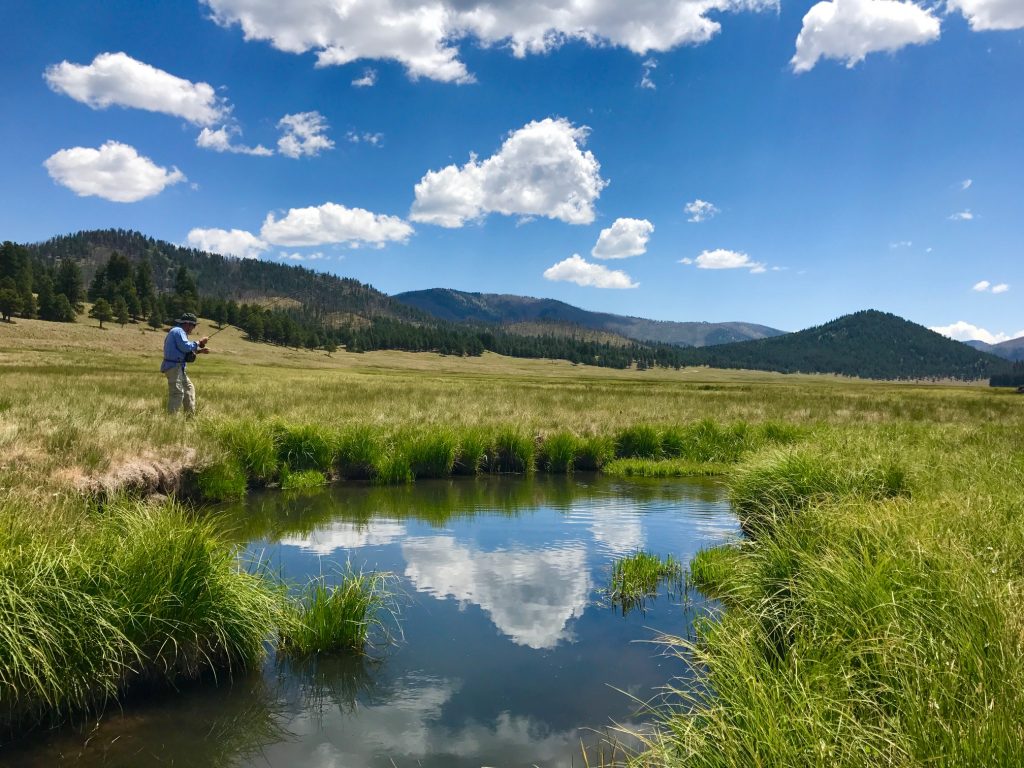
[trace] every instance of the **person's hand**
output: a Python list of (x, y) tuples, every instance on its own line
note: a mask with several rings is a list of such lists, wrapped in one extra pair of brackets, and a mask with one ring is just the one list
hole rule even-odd
[(205, 348), (207, 343), (208, 343), (209, 337), (202, 337), (199, 341), (198, 343), (200, 348)]

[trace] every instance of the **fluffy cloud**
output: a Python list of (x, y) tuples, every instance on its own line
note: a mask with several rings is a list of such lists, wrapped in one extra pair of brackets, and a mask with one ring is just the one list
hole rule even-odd
[(602, 265), (589, 263), (577, 254), (554, 265), (546, 270), (543, 275), (547, 280), (572, 282), (581, 286), (614, 289), (626, 289), (637, 288), (638, 284), (633, 282), (629, 275), (620, 270), (611, 270)]
[(508, 215), (543, 216), (573, 224), (590, 224), (595, 218), (593, 205), (608, 182), (600, 177), (600, 165), (592, 153), (581, 149), (589, 129), (574, 126), (565, 119), (547, 119), (532, 122), (510, 135), (496, 154), (481, 162), (474, 156), (461, 168), (455, 165), (427, 173), (416, 186), (411, 218), (416, 221), (454, 228), (492, 212)]
[(237, 229), (227, 230), (214, 228), (208, 229), (194, 228), (187, 234), (187, 242), (189, 246), (203, 251), (242, 258), (257, 258), (269, 248), (269, 244), (247, 231)]
[(60, 150), (46, 160), (44, 165), (52, 179), (81, 196), (96, 196), (116, 202), (135, 202), (159, 193), (166, 187), (186, 180), (185, 174), (173, 167), (169, 170), (138, 154), (134, 147), (110, 140), (98, 149), (79, 147)]
[[(753, 274), (763, 273), (768, 270), (764, 264), (754, 261), (745, 253), (732, 251), (725, 249), (716, 249), (712, 251), (705, 250), (695, 259), (684, 258), (679, 262), (687, 265), (694, 264), (700, 269), (718, 270), (723, 269), (747, 269)], [(772, 271), (779, 271), (774, 267)]]
[(202, 0), (212, 9), (214, 21), (226, 26), (239, 24), (247, 40), (268, 40), (277, 49), (293, 53), (317, 52), (317, 66), (346, 64), (359, 59), (390, 59), (402, 62), (411, 78), (425, 77), (446, 82), (471, 82), (473, 78), (459, 58), (458, 41), (473, 36), (485, 46), (508, 43), (515, 56), (547, 52), (572, 39), (592, 45), (608, 44), (623, 47), (641, 55), (707, 41), (720, 31), (720, 23), (708, 16), (716, 12), (750, 10), (777, 7), (777, 0), (633, 0), (629, 4), (616, 0), (520, 0), (511, 3), (494, 0), (366, 0), (294, 0), (285, 4), (268, 0)]
[(689, 216), (688, 221), (692, 223), (700, 223), (717, 215), (720, 211), (714, 204), (698, 199), (684, 205), (684, 210)]
[(984, 292), (988, 290), (991, 286), (990, 282), (986, 280), (982, 280), (977, 283), (973, 286), (973, 290), (979, 292)]
[(1000, 294), (1008, 292), (1010, 290), (1010, 286), (1004, 283), (1002, 284), (998, 284), (992, 287), (991, 292), (994, 294)]
[(1003, 332), (993, 333), (987, 330), (963, 321), (959, 321), (948, 326), (938, 327), (931, 327), (930, 330), (958, 341), (978, 340), (990, 344), (996, 344), (1024, 336), (1024, 328), (1011, 336)]
[(196, 141), (197, 146), (215, 151), (258, 156), (273, 156), (273, 151), (261, 145), (251, 147), (232, 143), (232, 137), (240, 133), (239, 128), (225, 126), (213, 131), (207, 127), (203, 128)]
[(134, 59), (124, 53), (100, 53), (90, 65), (78, 65), (65, 61), (47, 68), (44, 77), (51, 88), (95, 109), (102, 109), (113, 105), (135, 108), (177, 116), (197, 125), (209, 125), (224, 119), (230, 110), (217, 96), (213, 87), (205, 83), (193, 83)]
[(948, 217), (953, 221), (969, 221), (974, 219), (975, 215), (968, 209), (963, 211), (957, 212)]
[(261, 230), (261, 238), (270, 243), (287, 246), (313, 246), (334, 243), (345, 243), (355, 247), (364, 244), (380, 247), (389, 242), (406, 242), (413, 233), (412, 227), (401, 218), (377, 214), (358, 208), (350, 208), (334, 203), (327, 203), (320, 206), (289, 210), (285, 217), (279, 220), (271, 213), (267, 215)]
[(286, 115), (279, 121), (278, 128), (284, 131), (284, 135), (278, 140), (278, 148), (280, 153), (292, 158), (298, 158), (304, 156), (316, 156), (322, 151), (334, 148), (334, 142), (325, 135), (328, 125), (323, 116), (317, 111)]
[(964, 191), (968, 190), (973, 184), (973, 179), (964, 179), (961, 183), (961, 189)]
[(372, 68), (367, 68), (364, 72), (363, 76), (352, 81), (353, 86), (362, 88), (367, 87), (373, 87), (377, 81), (377, 71)]
[(823, 0), (812, 7), (804, 17), (802, 29), (797, 39), (795, 54), (790, 62), (796, 73), (810, 71), (821, 58), (843, 59), (848, 67), (853, 67), (871, 53), (885, 51), (895, 51), (908, 45), (928, 43), (940, 37), (940, 20), (930, 11), (906, 0)]
[(959, 10), (969, 22), (972, 30), (976, 31), (997, 30), (1007, 30), (1024, 28), (1024, 5), (1018, 0), (948, 0), (947, 6), (948, 10)]
[(621, 218), (616, 220), (610, 228), (603, 229), (596, 244), (591, 253), (595, 257), (601, 259), (617, 259), (645, 254), (648, 241), (654, 230), (654, 225), (647, 220)]

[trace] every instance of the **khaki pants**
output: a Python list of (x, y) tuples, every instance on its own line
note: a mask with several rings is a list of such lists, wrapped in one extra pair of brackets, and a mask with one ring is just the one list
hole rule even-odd
[(178, 366), (165, 372), (168, 382), (168, 414), (175, 414), (183, 405), (187, 416), (195, 415), (195, 388), (182, 367)]

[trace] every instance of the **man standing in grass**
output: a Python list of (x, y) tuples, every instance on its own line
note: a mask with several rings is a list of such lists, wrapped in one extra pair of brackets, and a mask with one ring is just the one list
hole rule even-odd
[(190, 341), (187, 336), (195, 329), (198, 321), (196, 315), (186, 312), (178, 319), (165, 337), (163, 361), (160, 370), (167, 378), (169, 387), (168, 394), (168, 413), (175, 414), (184, 405), (186, 416), (193, 416), (195, 412), (195, 392), (193, 384), (186, 375), (186, 365), (195, 355), (210, 352), (206, 347), (208, 337), (201, 338), (198, 342)]

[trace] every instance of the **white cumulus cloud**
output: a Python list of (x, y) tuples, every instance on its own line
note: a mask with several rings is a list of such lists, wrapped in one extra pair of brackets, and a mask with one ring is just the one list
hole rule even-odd
[(764, 264), (753, 260), (745, 253), (722, 249), (705, 250), (695, 259), (684, 258), (679, 262), (685, 264), (694, 264), (700, 269), (720, 270), (725, 269), (747, 269), (754, 274), (764, 273), (768, 269)]
[(588, 128), (572, 126), (566, 119), (546, 119), (533, 122), (510, 134), (498, 152), (485, 160), (479, 161), (474, 154), (463, 167), (452, 165), (437, 171), (429, 171), (416, 186), (411, 218), (416, 221), (454, 228), (492, 212), (508, 215), (543, 216), (573, 224), (590, 224), (595, 218), (593, 205), (609, 182), (600, 177), (600, 165), (592, 153), (581, 148), (588, 133)]
[(423, 77), (446, 82), (471, 82), (473, 77), (459, 57), (459, 42), (470, 37), (487, 46), (507, 44), (515, 56), (548, 52), (572, 39), (586, 44), (624, 47), (639, 55), (667, 51), (681, 45), (702, 44), (716, 35), (721, 27), (715, 13), (777, 7), (777, 0), (634, 0), (626, 4), (620, 0), (518, 0), (372, 0), (291, 0), (285, 3), (268, 0), (202, 0), (213, 10), (213, 20), (225, 26), (240, 25), (246, 40), (266, 40), (280, 50), (297, 54), (315, 50), (318, 66), (341, 65), (361, 59), (389, 59), (399, 61), (413, 79)]
[(251, 258), (257, 258), (269, 248), (268, 244), (248, 231), (236, 229), (227, 230), (215, 228), (194, 228), (187, 234), (187, 242), (189, 246), (203, 251), (246, 259)]
[(1024, 28), (1024, 4), (1018, 0), (948, 0), (947, 7), (950, 11), (959, 10), (968, 21), (972, 30), (977, 31), (1000, 30), (1008, 30)]
[(316, 156), (322, 151), (329, 150), (334, 147), (334, 142), (325, 135), (328, 125), (325, 119), (318, 111), (307, 112), (285, 115), (278, 123), (278, 128), (284, 132), (278, 142), (278, 148), (281, 154), (291, 158), (298, 158), (304, 156)]
[(380, 133), (349, 131), (346, 136), (347, 140), (351, 143), (367, 143), (373, 146), (381, 146), (384, 138), (384, 134)]
[(47, 159), (44, 164), (50, 176), (58, 183), (70, 189), (80, 196), (96, 196), (116, 202), (135, 202), (160, 193), (166, 187), (186, 180), (185, 175), (175, 167), (168, 169), (158, 165), (148, 158), (140, 155), (134, 147), (109, 140), (98, 149), (79, 147), (60, 150)]
[(47, 68), (44, 77), (51, 88), (95, 109), (101, 109), (114, 105), (145, 110), (177, 116), (197, 125), (209, 125), (224, 119), (231, 109), (216, 95), (213, 86), (202, 82), (196, 83), (180, 78), (119, 52), (98, 54), (90, 65), (79, 65), (65, 61)]
[(908, 45), (932, 42), (940, 37), (940, 20), (931, 11), (907, 0), (823, 0), (812, 7), (803, 18), (803, 25), (796, 42), (796, 52), (790, 63), (796, 73), (810, 71), (822, 57), (845, 61), (848, 67), (853, 67), (871, 53), (898, 50)]
[(571, 282), (581, 286), (614, 289), (628, 289), (640, 287), (622, 270), (612, 270), (602, 265), (590, 263), (585, 260), (577, 253), (569, 258), (562, 261), (545, 270), (543, 275), (547, 280)]
[(684, 206), (684, 210), (689, 216), (688, 221), (692, 223), (700, 223), (713, 217), (721, 211), (713, 204), (698, 198)]
[(261, 145), (253, 147), (233, 143), (232, 137), (240, 133), (238, 128), (230, 126), (224, 126), (214, 131), (208, 127), (203, 128), (196, 141), (197, 146), (214, 151), (259, 156), (273, 156), (273, 151)]
[(644, 61), (643, 64), (643, 72), (640, 87), (645, 89), (656, 90), (657, 87), (653, 80), (652, 76), (654, 71), (657, 67), (657, 61), (652, 58)]
[(959, 321), (947, 326), (931, 327), (930, 330), (958, 341), (967, 341), (976, 340), (991, 344), (996, 344), (1024, 336), (1024, 328), (1013, 335), (1000, 332), (994, 333), (964, 321)]
[(654, 231), (654, 225), (649, 221), (644, 219), (618, 218), (610, 228), (603, 229), (595, 246), (591, 252), (592, 256), (601, 259), (614, 259), (625, 258), (644, 254), (650, 237)]
[(974, 220), (975, 216), (968, 208), (966, 210), (954, 213), (949, 218), (950, 220), (955, 221), (969, 221)]
[(993, 286), (991, 290), (993, 294), (1000, 294), (1008, 292), (1010, 289), (1010, 285), (1003, 283)]
[(287, 246), (314, 246), (333, 243), (343, 243), (352, 246), (367, 245), (382, 247), (389, 242), (405, 243), (413, 233), (413, 228), (401, 218), (373, 213), (364, 209), (350, 208), (334, 203), (326, 203), (320, 206), (292, 209), (281, 219), (276, 219), (273, 213), (268, 214), (261, 229), (261, 238), (270, 243)]
[(984, 292), (988, 290), (991, 286), (990, 282), (986, 280), (982, 280), (977, 283), (973, 286), (973, 290), (979, 292)]

